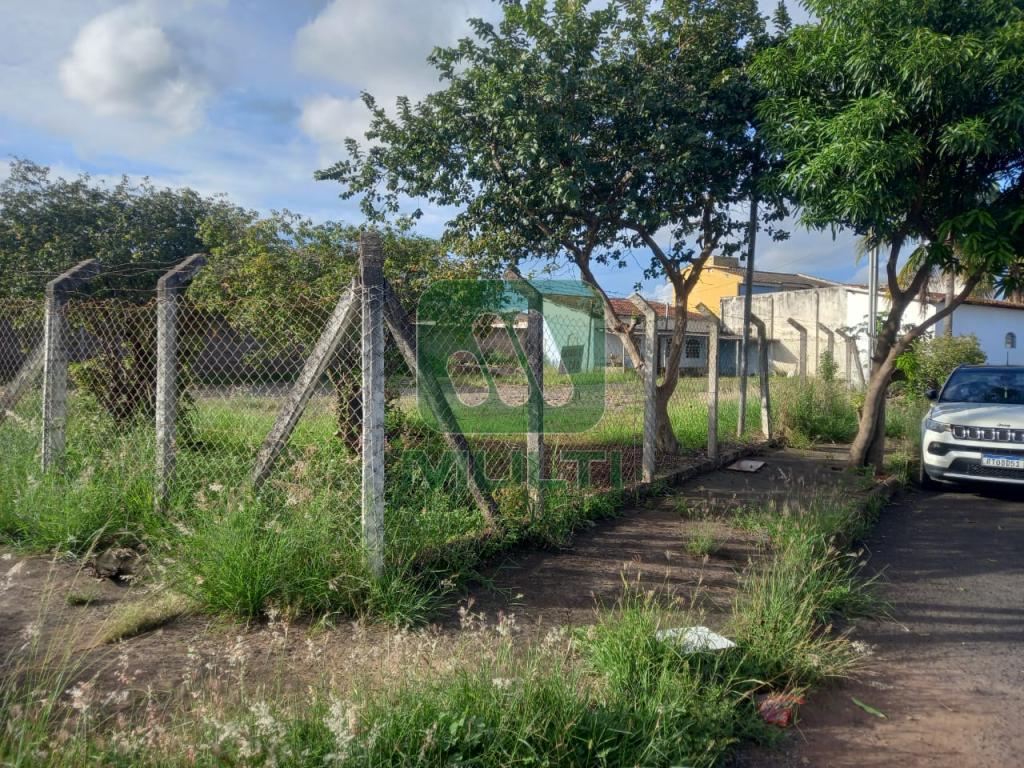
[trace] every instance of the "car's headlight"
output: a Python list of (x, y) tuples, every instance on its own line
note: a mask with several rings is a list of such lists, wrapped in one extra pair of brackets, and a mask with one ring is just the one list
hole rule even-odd
[(949, 431), (951, 425), (940, 422), (930, 418), (925, 419), (925, 426), (926, 430), (942, 433), (943, 432)]

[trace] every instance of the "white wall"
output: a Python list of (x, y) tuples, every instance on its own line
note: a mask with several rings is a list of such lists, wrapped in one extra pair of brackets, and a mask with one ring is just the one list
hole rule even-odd
[(1017, 348), (1009, 351), (1009, 362), (1013, 364), (1024, 365), (1024, 308), (1019, 309), (965, 304), (953, 311), (953, 333), (957, 336), (972, 334), (978, 337), (982, 350), (987, 354), (989, 364), (1005, 364), (1007, 360), (1007, 351), (1005, 347), (1005, 337), (1008, 331), (1016, 334)]
[[(860, 289), (847, 289), (845, 327), (858, 329), (857, 344), (865, 374), (867, 376), (870, 369), (867, 332), (869, 312), (869, 291)], [(937, 305), (914, 300), (904, 309), (903, 326), (918, 325), (937, 311)], [(890, 308), (890, 302), (886, 296), (878, 295), (878, 311), (881, 316), (887, 314)]]

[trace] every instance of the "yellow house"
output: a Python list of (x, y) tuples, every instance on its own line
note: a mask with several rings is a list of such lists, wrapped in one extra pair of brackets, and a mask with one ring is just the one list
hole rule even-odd
[[(703, 303), (716, 314), (720, 314), (720, 303), (723, 298), (745, 295), (746, 289), (746, 268), (734, 257), (714, 256), (708, 260), (690, 296), (688, 306), (693, 307)], [(753, 277), (753, 294), (827, 287), (837, 285), (837, 283), (802, 274), (759, 271), (755, 270)], [(689, 274), (689, 269), (684, 273), (684, 277)]]

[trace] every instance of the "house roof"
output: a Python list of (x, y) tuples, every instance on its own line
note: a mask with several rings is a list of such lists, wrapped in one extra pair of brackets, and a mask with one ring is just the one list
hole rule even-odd
[[(641, 313), (634, 303), (628, 298), (611, 298), (610, 301), (617, 316), (622, 317), (632, 317)], [(645, 299), (655, 311), (659, 318), (672, 317), (674, 311), (671, 305), (664, 302), (658, 301), (651, 299)], [(702, 320), (705, 318), (699, 313), (688, 310), (688, 320)]]
[[(753, 274), (753, 280), (755, 284), (763, 284), (783, 286), (791, 288), (814, 288), (836, 286), (840, 283), (799, 273), (791, 273), (764, 271), (755, 270)], [(713, 269), (735, 275), (745, 279), (747, 271), (743, 268), (717, 265), (710, 265), (707, 269)]]
[(1022, 311), (1024, 311), (1024, 304), (1004, 300), (985, 298), (969, 298), (964, 301), (964, 304)]
[[(962, 303), (965, 305), (990, 307), (992, 308), (1024, 311), (1024, 304), (1000, 299), (981, 297), (969, 297)], [(934, 292), (928, 292), (928, 301), (937, 304), (945, 304), (946, 293)]]

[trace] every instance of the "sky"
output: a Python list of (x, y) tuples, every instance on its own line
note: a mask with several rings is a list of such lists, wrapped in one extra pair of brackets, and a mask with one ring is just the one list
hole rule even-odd
[[(344, 156), (343, 139), (361, 135), (369, 119), (358, 94), (369, 90), (381, 104), (392, 104), (398, 95), (420, 98), (438, 84), (426, 58), (435, 45), (450, 44), (468, 32), (468, 17), (496, 18), (500, 10), (492, 0), (2, 0), (4, 24), (0, 29), (0, 180), (6, 175), (12, 156), (29, 158), (69, 177), (85, 171), (100, 179), (149, 176), (157, 185), (188, 186), (206, 194), (224, 193), (239, 204), (265, 212), (286, 208), (318, 220), (361, 221), (356, 202), (339, 199), (337, 183), (315, 181), (312, 174)], [(865, 266), (855, 262), (852, 236), (804, 231), (791, 221), (787, 242), (760, 237), (755, 261), (760, 269), (803, 272), (837, 280), (864, 280)], [(627, 269), (600, 269), (597, 276), (614, 295), (626, 295), (640, 282), (646, 295), (663, 295), (662, 281), (645, 281), (642, 272), (648, 256), (642, 251), (629, 255)], [(426, 235), (438, 236), (451, 212), (426, 206), (417, 230)], [(800, 8), (790, 7), (797, 22), (807, 18)], [(762, 10), (769, 13), (776, 0), (761, 0)]]

